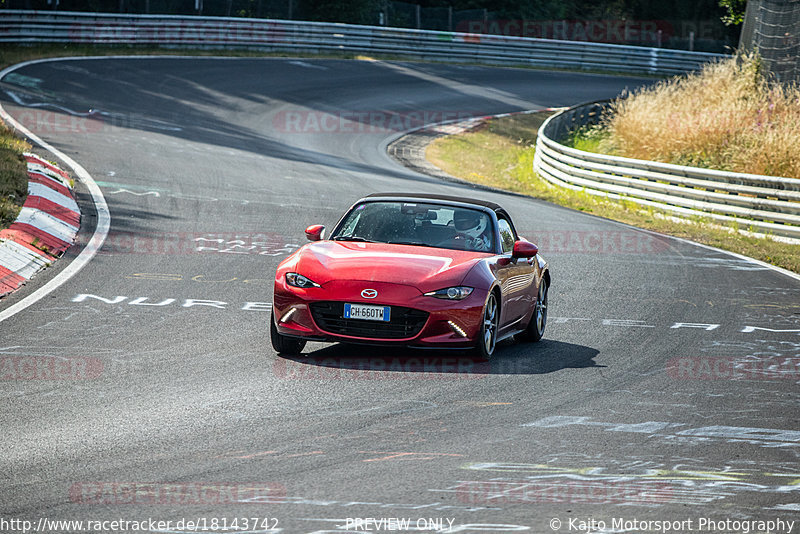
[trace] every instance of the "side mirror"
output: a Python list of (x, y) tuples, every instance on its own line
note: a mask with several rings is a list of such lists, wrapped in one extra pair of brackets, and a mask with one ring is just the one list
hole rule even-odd
[(323, 235), (325, 227), (322, 225), (313, 225), (306, 228), (305, 232), (306, 236), (309, 241), (319, 241), (323, 239)]
[(517, 258), (529, 258), (533, 257), (537, 255), (539, 250), (537, 246), (534, 244), (524, 240), (519, 240), (514, 243), (512, 254), (512, 257)]

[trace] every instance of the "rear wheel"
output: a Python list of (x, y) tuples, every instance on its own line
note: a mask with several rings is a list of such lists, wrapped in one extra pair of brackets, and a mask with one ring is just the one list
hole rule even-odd
[(478, 358), (485, 360), (490, 359), (495, 350), (496, 346), (499, 318), (499, 309), (496, 294), (491, 291), (484, 308), (478, 342), (475, 351)]
[(275, 316), (270, 316), (270, 328), (271, 342), (274, 350), (280, 354), (290, 355), (295, 356), (301, 353), (306, 344), (305, 340), (290, 337), (282, 335), (278, 332), (275, 321)]
[(525, 341), (536, 342), (542, 339), (545, 330), (547, 318), (547, 309), (548, 289), (547, 280), (542, 277), (540, 284), (533, 315), (527, 328), (520, 337)]

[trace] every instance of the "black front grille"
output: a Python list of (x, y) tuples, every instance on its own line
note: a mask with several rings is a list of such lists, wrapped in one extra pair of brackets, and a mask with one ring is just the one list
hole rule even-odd
[(391, 306), (390, 322), (349, 319), (344, 319), (344, 302), (317, 302), (310, 305), (312, 316), (319, 327), (328, 333), (357, 337), (383, 339), (401, 339), (415, 337), (426, 323), (429, 313), (422, 311), (404, 307)]

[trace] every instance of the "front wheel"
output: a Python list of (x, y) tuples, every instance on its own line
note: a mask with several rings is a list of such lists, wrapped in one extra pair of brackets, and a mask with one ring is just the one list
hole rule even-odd
[(305, 340), (294, 338), (280, 334), (277, 329), (274, 316), (270, 316), (270, 328), (271, 342), (274, 350), (280, 354), (295, 356), (301, 353), (306, 344)]
[(547, 318), (547, 309), (548, 289), (547, 280), (543, 277), (540, 282), (539, 289), (533, 315), (529, 324), (525, 331), (520, 336), (524, 341), (537, 342), (541, 340), (545, 330)]
[(496, 346), (499, 318), (499, 309), (495, 292), (490, 293), (484, 308), (479, 336), (475, 351), (478, 358), (484, 360), (489, 360), (495, 351)]

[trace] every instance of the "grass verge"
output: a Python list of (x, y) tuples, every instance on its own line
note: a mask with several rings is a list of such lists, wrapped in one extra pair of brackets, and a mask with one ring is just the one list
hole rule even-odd
[(14, 132), (0, 123), (0, 229), (8, 227), (16, 218), (27, 196), (28, 180), (26, 163), (21, 153), (31, 148), (29, 144), (15, 135)]
[(767, 239), (746, 236), (738, 233), (734, 227), (718, 227), (716, 222), (700, 218), (687, 223), (674, 221), (671, 214), (658, 210), (645, 208), (633, 202), (611, 200), (581, 192), (556, 187), (539, 178), (532, 169), (536, 131), (549, 114), (539, 113), (490, 120), (471, 132), (439, 138), (429, 145), (426, 154), (429, 161), (451, 175), (470, 181), (536, 197), (559, 205), (593, 214), (598, 216), (746, 255), (795, 272), (800, 273), (800, 245), (792, 245)]

